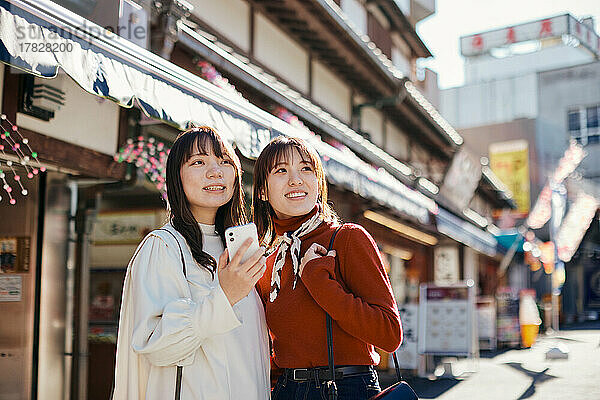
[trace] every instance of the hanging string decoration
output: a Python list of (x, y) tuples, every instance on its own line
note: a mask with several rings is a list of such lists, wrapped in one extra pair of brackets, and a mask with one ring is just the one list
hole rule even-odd
[[(213, 65), (206, 61), (202, 60), (198, 60), (195, 62), (201, 73), (200, 76), (209, 82), (239, 97), (243, 97), (239, 91), (225, 78), (215, 69)], [(273, 114), (277, 117), (295, 127), (305, 130), (314, 136), (316, 134), (308, 129), (298, 117), (285, 108), (280, 106), (274, 107)]]
[[(20, 190), (21, 195), (28, 196), (28, 191), (24, 186), (21, 177), (16, 169), (13, 161), (9, 160), (6, 151), (12, 151), (18, 159), (16, 163), (24, 168), (27, 178), (32, 179), (40, 172), (45, 172), (45, 168), (38, 159), (38, 154), (30, 147), (28, 139), (21, 134), (17, 126), (10, 121), (4, 113), (0, 117), (0, 151), (4, 157), (4, 163), (0, 162), (0, 180), (2, 185), (2, 189), (5, 191), (11, 205), (15, 205), (17, 200), (14, 196), (13, 187), (15, 184)], [(3, 199), (0, 194), (0, 203)]]
[(213, 65), (203, 60), (196, 61), (196, 65), (199, 69), (201, 73), (200, 76), (204, 79), (213, 84), (239, 97), (243, 97), (239, 91), (225, 78), (215, 69)]
[(114, 155), (114, 160), (119, 163), (126, 162), (130, 164), (134, 164), (137, 168), (141, 168), (148, 179), (155, 184), (156, 188), (161, 192), (162, 197), (166, 200), (167, 196), (166, 191), (166, 165), (167, 159), (170, 149), (166, 148), (164, 143), (158, 142), (153, 138), (146, 138), (139, 136), (135, 142), (132, 138), (128, 139), (125, 146), (119, 149), (118, 153)]
[[(196, 60), (195, 63), (201, 72), (200, 76), (209, 82), (237, 96), (243, 97), (232, 84), (217, 71), (212, 64), (203, 60)], [(272, 111), (273, 115), (295, 127), (303, 130), (312, 135), (317, 135), (312, 131), (294, 114), (282, 106), (276, 106)], [(352, 157), (357, 157), (346, 145), (332, 138), (324, 139), (320, 138), (332, 146)], [(371, 168), (378, 170), (380, 167), (376, 165), (370, 164)]]
[(304, 124), (298, 117), (285, 108), (281, 106), (277, 106), (274, 110), (274, 115), (291, 125), (298, 128), (307, 130), (312, 133)]
[[(280, 106), (276, 106), (273, 111), (273, 114), (282, 120), (293, 126), (304, 130), (312, 135), (317, 135), (307, 127), (296, 115), (292, 113), (284, 107)], [(342, 143), (332, 138), (321, 139), (330, 145), (343, 152), (349, 156), (356, 157), (356, 155), (346, 146)], [(379, 167), (371, 164), (371, 168), (378, 169)]]
[[(374, 181), (388, 182), (395, 185), (396, 179), (382, 167), (373, 163), (368, 163), (362, 159), (353, 151), (341, 142), (331, 138), (323, 138), (316, 134), (303, 124), (300, 119), (284, 107), (276, 106), (271, 110), (272, 114), (284, 121), (315, 136), (320, 140), (332, 146), (341, 152), (343, 157), (348, 157), (355, 160), (358, 165), (365, 166), (370, 169), (368, 179)], [(200, 71), (200, 76), (209, 82), (233, 94), (243, 98), (240, 92), (209, 63), (203, 60), (196, 59), (194, 63)], [(423, 195), (411, 188), (405, 187), (401, 190), (412, 198), (416, 197), (429, 209), (433, 211), (437, 210), (437, 205), (429, 198)], [(328, 156), (323, 156), (324, 161), (328, 159)]]

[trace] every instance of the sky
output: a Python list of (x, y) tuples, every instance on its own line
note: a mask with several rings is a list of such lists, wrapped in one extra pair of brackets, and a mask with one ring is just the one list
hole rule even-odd
[(438, 84), (441, 89), (458, 86), (464, 84), (463, 61), (459, 47), (459, 37), (502, 27), (536, 20), (566, 13), (570, 13), (577, 19), (588, 16), (594, 16), (596, 31), (600, 32), (600, 0), (436, 0), (436, 13), (418, 23), (416, 27), (419, 36), (435, 57), (421, 61), (420, 65), (427, 67), (438, 73)]

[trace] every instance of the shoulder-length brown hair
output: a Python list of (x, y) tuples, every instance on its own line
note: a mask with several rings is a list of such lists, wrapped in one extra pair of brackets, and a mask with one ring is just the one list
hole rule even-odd
[(168, 155), (166, 166), (166, 180), (169, 215), (169, 219), (174, 228), (183, 235), (191, 250), (193, 256), (197, 263), (208, 270), (214, 278), (217, 267), (217, 261), (203, 250), (202, 232), (191, 210), (189, 202), (185, 194), (181, 177), (181, 168), (195, 152), (207, 154), (211, 149), (214, 155), (222, 159), (224, 155), (229, 156), (234, 164), (236, 173), (233, 196), (230, 201), (218, 208), (215, 219), (215, 230), (225, 244), (224, 230), (231, 226), (243, 224), (247, 222), (244, 205), (244, 193), (242, 189), (242, 171), (240, 161), (231, 145), (222, 139), (214, 129), (204, 126), (190, 129), (180, 134), (175, 141)]
[(287, 161), (294, 150), (298, 151), (303, 160), (312, 163), (318, 182), (318, 192), (317, 203), (321, 216), (326, 222), (339, 222), (338, 216), (328, 203), (328, 191), (325, 173), (319, 156), (316, 151), (302, 139), (293, 137), (277, 136), (261, 152), (254, 166), (252, 209), (252, 216), (258, 231), (259, 241), (263, 244), (268, 246), (272, 245), (275, 239), (275, 235), (272, 218), (276, 215), (268, 200), (262, 200), (267, 193), (267, 178), (275, 166), (283, 160)]

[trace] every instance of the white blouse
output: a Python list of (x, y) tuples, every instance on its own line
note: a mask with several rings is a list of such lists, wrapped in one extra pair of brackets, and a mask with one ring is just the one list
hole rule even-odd
[[(124, 284), (118, 337), (113, 400), (165, 400), (174, 399), (176, 375), (176, 365), (183, 365), (181, 400), (224, 400), (231, 399), (264, 400), (270, 397), (270, 376), (269, 347), (263, 305), (255, 289), (232, 307), (219, 284), (217, 273), (214, 280), (206, 269), (197, 265), (183, 236), (168, 223), (163, 228), (175, 234), (183, 252), (186, 265), (187, 282), (182, 270), (180, 250), (173, 236), (166, 231), (156, 230), (147, 235), (138, 248), (128, 267)], [(223, 245), (213, 226), (201, 224), (204, 250), (217, 260), (223, 251)]]

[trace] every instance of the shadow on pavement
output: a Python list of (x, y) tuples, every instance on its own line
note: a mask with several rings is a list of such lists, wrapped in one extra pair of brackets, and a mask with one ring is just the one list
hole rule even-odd
[(554, 340), (558, 340), (562, 341), (571, 342), (583, 343), (585, 342), (577, 339), (575, 339), (558, 336), (555, 337), (549, 337), (549, 339)]
[(549, 369), (548, 367), (542, 371), (535, 371), (529, 370), (523, 367), (521, 363), (511, 362), (505, 364), (519, 371), (532, 378), (532, 381), (530, 385), (517, 400), (520, 400), (529, 398), (535, 394), (537, 384), (556, 378), (556, 376), (545, 374)]
[[(431, 380), (424, 378), (406, 376), (403, 378), (414, 390), (420, 399), (434, 399), (461, 382), (461, 380), (444, 378), (442, 379)], [(397, 375), (379, 371), (380, 384), (382, 389), (386, 388), (397, 382), (396, 376)]]
[(480, 353), (480, 358), (482, 358), (491, 359), (508, 351), (515, 350), (517, 349), (513, 348), (505, 347), (507, 348), (503, 348), (494, 350), (481, 350)]

